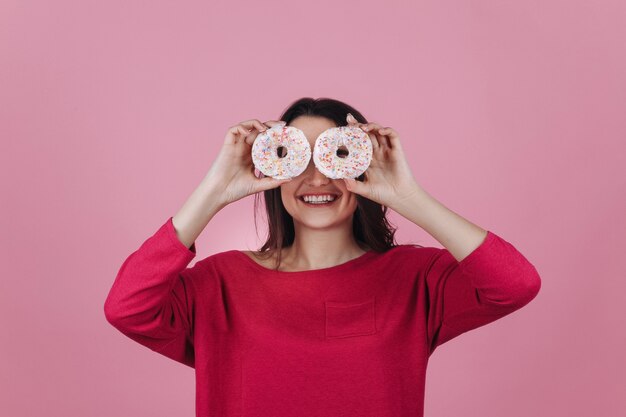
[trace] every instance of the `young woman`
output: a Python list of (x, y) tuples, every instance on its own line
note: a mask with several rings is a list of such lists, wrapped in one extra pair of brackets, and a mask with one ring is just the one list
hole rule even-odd
[[(349, 124), (367, 131), (373, 143), (373, 160), (365, 173), (355, 180), (329, 179), (317, 171), (312, 158), (305, 172), (289, 181), (256, 177), (250, 151), (256, 136), (279, 121), (246, 120), (229, 129), (220, 152), (204, 179), (178, 212), (166, 222), (124, 261), (104, 304), (106, 319), (128, 337), (167, 357), (196, 369), (196, 415), (201, 416), (323, 416), (394, 417), (423, 415), (426, 365), (436, 347), (467, 331), (484, 325), (523, 307), (537, 295), (542, 281), (533, 265), (507, 241), (456, 214), (432, 197), (412, 176), (397, 130), (368, 122), (356, 109), (336, 100), (303, 98), (293, 103), (279, 119), (302, 130), (313, 148), (316, 137), (327, 128)], [(217, 212), (232, 202), (263, 191), (269, 227), (268, 239), (258, 252), (232, 250), (211, 255), (187, 267), (196, 254), (195, 240)], [(394, 244), (394, 232), (384, 216), (389, 207), (426, 231), (445, 247), (441, 248)], [(320, 206), (304, 202), (304, 195), (326, 195), (333, 201)]]

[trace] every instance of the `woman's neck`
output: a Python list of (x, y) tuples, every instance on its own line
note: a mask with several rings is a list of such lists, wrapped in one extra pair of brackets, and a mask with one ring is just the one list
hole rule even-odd
[(351, 223), (346, 222), (346, 226), (341, 228), (335, 228), (331, 230), (313, 229), (297, 224), (295, 225), (295, 234), (294, 243), (289, 247), (283, 249), (281, 264), (287, 265), (290, 270), (310, 270), (330, 267), (344, 263), (360, 256), (366, 252), (367, 248), (361, 248), (354, 238)]

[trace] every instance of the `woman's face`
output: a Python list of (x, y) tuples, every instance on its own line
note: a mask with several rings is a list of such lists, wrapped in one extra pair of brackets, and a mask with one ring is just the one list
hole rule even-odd
[[(312, 156), (306, 170), (292, 180), (280, 186), (282, 201), (287, 211), (293, 218), (295, 223), (300, 223), (308, 227), (318, 229), (334, 228), (347, 222), (351, 225), (353, 215), (357, 206), (356, 195), (347, 189), (342, 179), (331, 179), (323, 175), (314, 165)], [(337, 125), (333, 121), (322, 117), (312, 116), (299, 116), (289, 124), (303, 131), (309, 142), (312, 150), (314, 149), (315, 139), (324, 131)], [(314, 205), (303, 201), (302, 196), (312, 194), (325, 195), (329, 194), (335, 196), (335, 200), (331, 204)]]

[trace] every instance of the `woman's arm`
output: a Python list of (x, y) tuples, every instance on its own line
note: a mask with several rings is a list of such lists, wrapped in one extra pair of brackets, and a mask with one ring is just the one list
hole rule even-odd
[(185, 247), (189, 248), (205, 228), (209, 222), (226, 204), (221, 201), (221, 194), (222, 192), (211, 176), (207, 174), (200, 184), (189, 197), (173, 218), (172, 221), (178, 238)]
[(383, 127), (375, 123), (362, 124), (348, 116), (347, 123), (359, 127), (368, 133), (372, 142), (373, 154), (372, 160), (366, 172), (366, 181), (362, 182), (351, 179), (344, 179), (347, 189), (386, 206), (387, 206), (425, 230), (446, 248), (423, 248), (432, 253), (424, 265), (419, 266), (427, 293), (424, 307), (428, 315), (428, 340), (431, 354), (435, 347), (466, 331), (486, 324), (518, 309), (533, 299), (540, 289), (541, 280), (534, 266), (511, 244), (499, 236), (472, 223), (450, 210), (431, 196), (415, 181), (405, 156), (398, 132), (389, 127)]
[(426, 231), (445, 247), (454, 257), (459, 262), (467, 256), (483, 242), (487, 235), (487, 231), (462, 217), (449, 209), (430, 195), (420, 186), (416, 184), (413, 192), (403, 199), (394, 201), (391, 208)]
[(104, 311), (107, 321), (122, 333), (136, 342), (177, 361), (193, 367), (195, 359), (195, 352), (193, 346), (193, 316), (196, 288), (199, 279), (205, 278), (205, 272), (198, 263), (192, 268), (186, 267), (196, 255), (195, 243), (189, 248), (181, 243), (177, 236), (170, 217), (156, 232), (142, 243), (139, 248), (127, 257), (120, 268), (104, 304)]
[(541, 286), (541, 279), (535, 267), (511, 244), (493, 232), (480, 228), (447, 208), (427, 193), (421, 188), (417, 188), (406, 199), (398, 201), (393, 209), (425, 230), (443, 245), (446, 249), (428, 248), (433, 253), (422, 271), (428, 297), (428, 318), (427, 326), (429, 353), (433, 352), (436, 347), (463, 333), (494, 321), (519, 309), (531, 301), (537, 294)]
[[(135, 341), (177, 361), (194, 367), (194, 349), (193, 345), (194, 327), (193, 317), (196, 289), (199, 284), (206, 286), (211, 277), (199, 261), (192, 269), (186, 267), (196, 255), (195, 240), (218, 211), (230, 203), (251, 194), (278, 186), (285, 181), (268, 178), (259, 179), (255, 176), (250, 154), (252, 144), (259, 130), (264, 130), (266, 126), (254, 118), (232, 126), (228, 131), (219, 154), (206, 175), (175, 216), (171, 217), (133, 253), (129, 255), (120, 268), (104, 304), (105, 318), (117, 329)], [(206, 290), (202, 303), (211, 302), (205, 298), (218, 292)]]

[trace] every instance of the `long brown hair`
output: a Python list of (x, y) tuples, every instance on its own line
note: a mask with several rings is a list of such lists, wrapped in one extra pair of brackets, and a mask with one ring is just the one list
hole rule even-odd
[[(394, 235), (397, 228), (390, 223), (386, 217), (387, 207), (356, 194), (357, 206), (353, 216), (353, 231), (355, 239), (362, 247), (367, 247), (377, 252), (384, 252), (396, 246)], [(282, 253), (281, 249), (293, 245), (295, 235), (293, 219), (284, 206), (282, 201), (280, 187), (263, 191), (268, 225), (268, 236), (266, 241), (259, 250), (264, 258), (271, 257), (274, 253), (278, 253), (276, 266), (277, 270), (281, 260)], [(346, 116), (350, 112), (359, 123), (368, 123), (364, 116), (352, 106), (331, 98), (320, 98), (316, 99), (305, 97), (294, 101), (283, 113), (280, 119), (289, 125), (294, 119), (300, 116), (314, 116), (323, 117), (333, 121), (338, 127), (347, 125)], [(254, 219), (256, 228), (260, 193), (256, 193), (254, 204)], [(355, 179), (362, 182), (367, 176), (367, 171)]]

